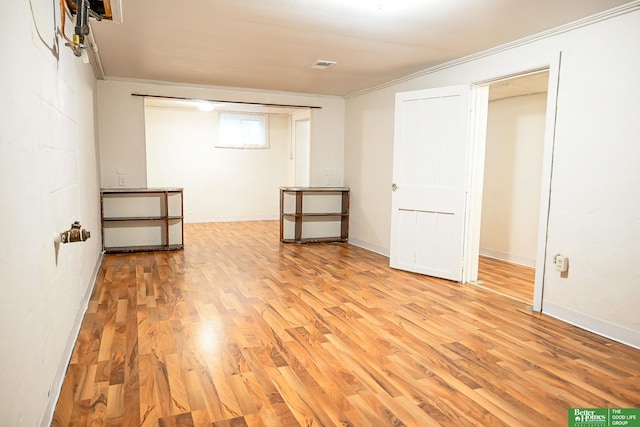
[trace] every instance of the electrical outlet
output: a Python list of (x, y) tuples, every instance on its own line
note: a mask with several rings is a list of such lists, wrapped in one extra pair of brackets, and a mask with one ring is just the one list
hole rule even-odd
[(554, 262), (556, 270), (560, 272), (567, 272), (568, 268), (568, 258), (560, 254), (557, 254), (554, 258)]
[(122, 175), (118, 177), (119, 186), (125, 186), (126, 184), (125, 176), (122, 176)]

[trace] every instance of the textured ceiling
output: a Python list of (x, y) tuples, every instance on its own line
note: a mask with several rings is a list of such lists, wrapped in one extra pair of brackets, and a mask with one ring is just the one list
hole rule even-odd
[[(92, 21), (92, 29), (106, 76), (197, 84), (337, 95), (345, 95), (397, 79), (420, 70), (528, 36), (628, 3), (624, 0), (547, 0), (525, 1), (503, 0), (258, 0), (199, 0), (179, 1), (157, 0), (123, 0), (123, 23)], [(308, 68), (317, 59), (335, 61), (336, 65), (326, 70)]]
[(548, 70), (519, 77), (517, 77), (493, 83), (489, 85), (489, 100), (492, 101), (508, 98), (547, 92), (548, 88), (549, 75)]

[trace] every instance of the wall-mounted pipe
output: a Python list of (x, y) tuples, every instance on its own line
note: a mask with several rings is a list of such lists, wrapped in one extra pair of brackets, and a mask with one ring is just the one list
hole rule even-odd
[[(79, 0), (76, 11), (76, 19), (75, 32), (73, 38), (74, 43), (78, 46), (85, 48), (84, 41), (85, 36), (89, 33), (88, 18), (89, 20), (89, 4), (87, 0)], [(73, 53), (77, 56), (81, 56), (82, 52), (80, 49), (75, 49)]]
[(62, 243), (66, 243), (86, 241), (90, 236), (90, 232), (84, 229), (82, 229), (79, 221), (76, 221), (72, 224), (70, 229), (60, 234), (60, 240)]
[[(90, 0), (60, 0), (61, 4), (61, 32), (63, 36), (67, 41), (65, 45), (71, 48), (75, 56), (82, 57), (82, 51), (87, 48), (84, 38), (90, 34), (89, 16), (99, 21), (103, 19), (103, 15), (91, 9), (91, 4)], [(65, 32), (65, 27), (67, 7), (69, 8), (69, 12), (76, 15), (73, 40), (69, 39)]]

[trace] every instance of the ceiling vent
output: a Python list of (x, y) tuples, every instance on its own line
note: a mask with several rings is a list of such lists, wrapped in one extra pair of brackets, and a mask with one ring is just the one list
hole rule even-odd
[(334, 61), (321, 60), (317, 60), (309, 66), (309, 68), (316, 69), (324, 70), (336, 65), (336, 62)]

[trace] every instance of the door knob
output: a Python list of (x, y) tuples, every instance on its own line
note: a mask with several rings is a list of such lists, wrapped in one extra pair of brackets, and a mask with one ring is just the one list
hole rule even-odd
[(396, 191), (398, 188), (398, 187), (394, 182), (391, 187), (392, 189), (392, 191)]

